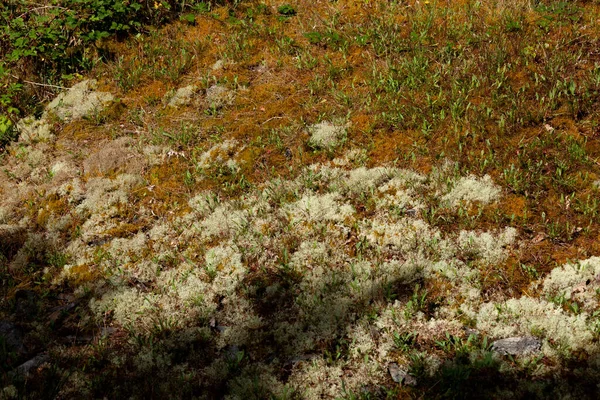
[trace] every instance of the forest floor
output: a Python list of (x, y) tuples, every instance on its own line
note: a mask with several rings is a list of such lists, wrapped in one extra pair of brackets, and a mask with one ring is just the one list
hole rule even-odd
[(77, 76), (61, 94), (48, 92), (39, 113), (18, 122), (19, 138), (0, 152), (0, 398), (88, 398), (369, 399), (392, 398), (598, 398), (600, 392), (600, 3), (596, 1), (351, 1), (267, 1), (208, 7), (194, 17), (126, 38), (99, 42), (96, 64), (83, 76)]

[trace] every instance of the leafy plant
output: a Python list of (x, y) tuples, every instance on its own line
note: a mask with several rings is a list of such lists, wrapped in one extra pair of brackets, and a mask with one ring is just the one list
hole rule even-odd
[(16, 139), (16, 133), (13, 124), (9, 118), (4, 115), (0, 115), (0, 153), (4, 148), (4, 147), (12, 141)]
[(409, 351), (414, 345), (417, 339), (418, 333), (414, 332), (408, 332), (402, 333), (394, 332), (393, 335), (394, 344), (403, 352)]
[(289, 17), (296, 15), (297, 12), (296, 11), (290, 4), (284, 4), (286, 5), (279, 6), (278, 9), (278, 13), (284, 16)]
[(143, 31), (145, 25), (159, 25), (180, 14), (183, 20), (192, 23), (193, 15), (190, 10), (200, 12), (207, 9), (206, 3), (193, 0), (187, 3), (174, 0), (47, 0), (42, 6), (29, 0), (5, 0), (0, 5), (0, 20), (5, 21), (0, 28), (0, 112), (9, 117), (30, 109), (34, 100), (66, 79), (74, 72), (90, 69), (101, 56), (103, 41), (111, 37), (122, 37), (131, 33)]

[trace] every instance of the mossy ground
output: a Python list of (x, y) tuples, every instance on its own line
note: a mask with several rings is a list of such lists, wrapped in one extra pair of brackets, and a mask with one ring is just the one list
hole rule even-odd
[[(18, 326), (27, 334), (27, 353), (1, 352), (3, 397), (116, 398), (554, 398), (571, 394), (590, 399), (598, 394), (599, 282), (587, 272), (597, 269), (600, 252), (600, 51), (600, 4), (596, 1), (397, 1), (289, 1), (296, 14), (277, 12), (284, 3), (251, 1), (214, 7), (191, 23), (176, 22), (124, 40), (98, 43), (100, 59), (88, 75), (119, 100), (77, 121), (52, 120), (55, 139), (47, 143), (14, 143), (2, 155), (0, 223), (25, 229), (0, 255), (3, 319), (15, 321), (26, 289), (36, 293), (39, 305)], [(529, 358), (494, 355), (488, 344), (507, 335), (532, 335), (544, 342), (540, 353)], [(325, 121), (345, 126), (344, 139), (325, 149), (310, 144), (311, 128)], [(25, 380), (10, 373), (16, 366), (43, 351), (51, 357)], [(192, 84), (199, 88), (187, 106), (168, 107), (168, 99), (179, 88)], [(389, 363), (396, 363), (417, 378), (416, 386), (398, 385), (388, 374)], [(565, 286), (550, 290), (563, 266), (588, 259), (580, 269), (564, 267)], [(207, 92), (218, 85), (228, 90), (224, 101), (207, 100)], [(114, 161), (101, 152), (110, 144), (121, 157)], [(471, 176), (465, 197), (452, 191)], [(60, 160), (71, 166), (56, 174), (51, 167)], [(236, 143), (223, 151), (210, 152), (224, 143)], [(499, 193), (482, 202), (480, 193)]]

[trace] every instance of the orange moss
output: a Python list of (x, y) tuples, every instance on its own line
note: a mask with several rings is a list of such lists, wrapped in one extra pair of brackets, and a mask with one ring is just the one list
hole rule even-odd
[(526, 274), (521, 265), (521, 261), (516, 255), (512, 255), (503, 263), (493, 268), (486, 268), (481, 272), (482, 278), (482, 293), (486, 296), (493, 297), (496, 293), (501, 292), (505, 295), (512, 297), (517, 297), (526, 292), (531, 282), (536, 280), (535, 276)]
[[(154, 215), (161, 216), (173, 216), (176, 209), (180, 212), (186, 208), (191, 188), (187, 187), (184, 182), (184, 173), (189, 170), (189, 166), (184, 161), (177, 158), (171, 158), (168, 162), (151, 168), (144, 176), (149, 185), (133, 193), (133, 201), (136, 207), (144, 207), (150, 210)], [(211, 187), (209, 180), (204, 180), (199, 183), (194, 185), (193, 190), (198, 191)]]
[(69, 140), (89, 148), (93, 142), (96, 142), (101, 139), (109, 138), (111, 137), (109, 127), (105, 125), (97, 125), (91, 121), (83, 119), (79, 119), (63, 125), (62, 130), (58, 134), (62, 140)]
[(75, 286), (79, 286), (100, 279), (102, 276), (102, 272), (94, 265), (83, 264), (81, 265), (76, 265), (71, 267), (70, 271), (69, 280), (71, 284)]
[(514, 215), (515, 217), (522, 218), (524, 214), (527, 209), (527, 204), (526, 199), (522, 196), (515, 195), (511, 194), (503, 198), (499, 207), (505, 215), (511, 216)]
[(104, 232), (103, 234), (109, 237), (118, 238), (126, 238), (131, 236), (137, 233), (143, 228), (143, 224), (137, 224), (125, 223), (118, 226), (119, 227), (112, 228)]

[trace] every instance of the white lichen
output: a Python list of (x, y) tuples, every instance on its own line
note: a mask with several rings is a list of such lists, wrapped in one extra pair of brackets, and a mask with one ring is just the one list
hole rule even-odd
[(549, 298), (558, 298), (562, 297), (567, 300), (572, 300), (577, 302), (585, 310), (592, 312), (596, 311), (598, 307), (598, 293), (600, 290), (600, 257), (592, 257), (588, 259), (573, 263), (568, 263), (560, 267), (554, 268), (546, 278), (542, 282), (542, 289), (545, 296)]
[(471, 175), (469, 176), (460, 178), (454, 185), (451, 191), (442, 197), (442, 201), (452, 207), (458, 207), (462, 202), (469, 204), (469, 203), (478, 202), (485, 205), (493, 202), (499, 199), (502, 190), (494, 183), (489, 175), (479, 178)]
[(303, 222), (341, 222), (348, 218), (354, 214), (354, 210), (352, 206), (348, 204), (340, 203), (341, 197), (338, 193), (330, 193), (322, 195), (312, 193), (309, 191), (299, 200), (291, 204), (286, 204), (283, 209), (288, 216), (292, 224)]
[(189, 104), (191, 100), (193, 95), (198, 91), (198, 87), (194, 85), (189, 85), (178, 89), (170, 98), (168, 102), (168, 106), (173, 107), (185, 106), (185, 105)]
[(45, 115), (50, 112), (62, 120), (71, 120), (81, 118), (86, 116), (93, 112), (99, 112), (109, 103), (115, 98), (111, 93), (95, 91), (97, 84), (97, 80), (85, 80), (76, 84), (66, 91), (60, 94), (47, 105)]
[(494, 338), (502, 338), (520, 335), (529, 335), (540, 336), (548, 340), (554, 341), (557, 345), (562, 346), (574, 351), (581, 350), (592, 351), (595, 347), (593, 342), (596, 335), (589, 323), (589, 315), (585, 312), (575, 315), (567, 313), (560, 307), (553, 303), (543, 300), (526, 297), (522, 297), (518, 299), (510, 299), (502, 303), (486, 303), (482, 305), (477, 315), (477, 328)]
[(231, 160), (234, 155), (242, 149), (238, 144), (237, 140), (227, 140), (215, 145), (201, 155), (198, 164), (199, 168), (208, 168), (214, 165), (224, 164)]
[(310, 135), (308, 143), (310, 146), (319, 149), (332, 150), (340, 144), (346, 138), (346, 127), (342, 125), (335, 125), (330, 122), (325, 121), (308, 127), (308, 131)]

